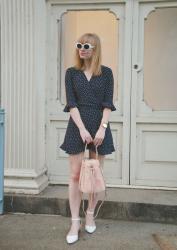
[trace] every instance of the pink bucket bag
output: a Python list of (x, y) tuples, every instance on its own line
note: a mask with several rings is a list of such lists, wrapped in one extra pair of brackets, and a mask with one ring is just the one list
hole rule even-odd
[(87, 144), (86, 142), (84, 154), (84, 158), (82, 160), (80, 175), (79, 180), (79, 189), (82, 193), (83, 205), (83, 210), (86, 216), (86, 212), (84, 210), (84, 202), (83, 195), (84, 193), (92, 195), (91, 196), (91, 204), (93, 201), (94, 195), (97, 193), (104, 192), (104, 198), (101, 203), (94, 218), (96, 218), (101, 207), (101, 206), (103, 203), (107, 194), (106, 193), (106, 183), (104, 179), (103, 172), (103, 170), (100, 164), (100, 162), (98, 158), (98, 154), (97, 145), (96, 148), (96, 159), (86, 159), (86, 148)]

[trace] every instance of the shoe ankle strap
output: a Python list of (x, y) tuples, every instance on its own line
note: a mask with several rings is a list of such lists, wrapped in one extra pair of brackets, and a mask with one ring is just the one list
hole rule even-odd
[(94, 214), (94, 209), (93, 211), (89, 210), (87, 210), (87, 213), (90, 214)]
[(80, 220), (80, 218), (71, 218), (71, 220), (76, 221), (76, 220)]

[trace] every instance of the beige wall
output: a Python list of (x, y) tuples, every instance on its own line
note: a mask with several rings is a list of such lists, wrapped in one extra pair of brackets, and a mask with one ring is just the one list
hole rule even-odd
[[(74, 64), (74, 59), (73, 61), (75, 46), (74, 48), (75, 43), (80, 36), (87, 32), (97, 33), (100, 38), (102, 47), (102, 64), (106, 65), (112, 68), (114, 76), (115, 82), (117, 82), (117, 78), (118, 58), (118, 39), (119, 41), (118, 32), (118, 21), (113, 14), (108, 11), (69, 11), (63, 15), (62, 21), (63, 37), (63, 47), (64, 59), (64, 67), (66, 68)], [(117, 87), (115, 83), (115, 89), (114, 93), (116, 93), (116, 89)]]
[(149, 14), (145, 23), (145, 49), (144, 72), (144, 98), (148, 106), (149, 106), (155, 110), (177, 110), (177, 8), (166, 8), (162, 9), (157, 9)]

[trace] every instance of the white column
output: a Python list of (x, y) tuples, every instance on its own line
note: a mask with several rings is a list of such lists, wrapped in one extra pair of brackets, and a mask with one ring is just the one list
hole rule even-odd
[(46, 43), (45, 45), (46, 34), (45, 30), (46, 24), (46, 11), (45, 0), (1, 0), (1, 70), (2, 106), (5, 110), (5, 171), (4, 169), (5, 179), (4, 188), (5, 192), (32, 193), (38, 193), (48, 185), (48, 179), (46, 174), (45, 157), (45, 66), (45, 59)]

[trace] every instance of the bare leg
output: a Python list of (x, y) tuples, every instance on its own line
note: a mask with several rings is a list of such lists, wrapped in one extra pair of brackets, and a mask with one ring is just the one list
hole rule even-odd
[[(88, 208), (90, 211), (94, 211), (98, 201), (98, 195), (95, 194), (93, 200), (92, 204), (90, 200), (91, 197), (89, 195)], [(93, 219), (93, 215), (91, 214), (87, 214), (86, 217), (86, 224), (91, 226), (94, 225), (95, 225), (95, 223)], [(98, 153), (98, 158), (100, 162), (101, 167), (103, 168), (104, 163), (105, 155), (99, 155)], [(94, 159), (96, 159), (96, 153), (92, 151), (89, 151), (89, 158)]]
[[(70, 173), (69, 188), (68, 187), (69, 195), (69, 201), (71, 213), (72, 218), (78, 218), (79, 216), (79, 212), (81, 200), (81, 193), (79, 189), (79, 178), (81, 166), (82, 161), (84, 152), (81, 152), (81, 153), (73, 155), (71, 153), (69, 156), (70, 169)], [(72, 224), (70, 229), (69, 234), (77, 234), (80, 223), (79, 221), (72, 221)]]

